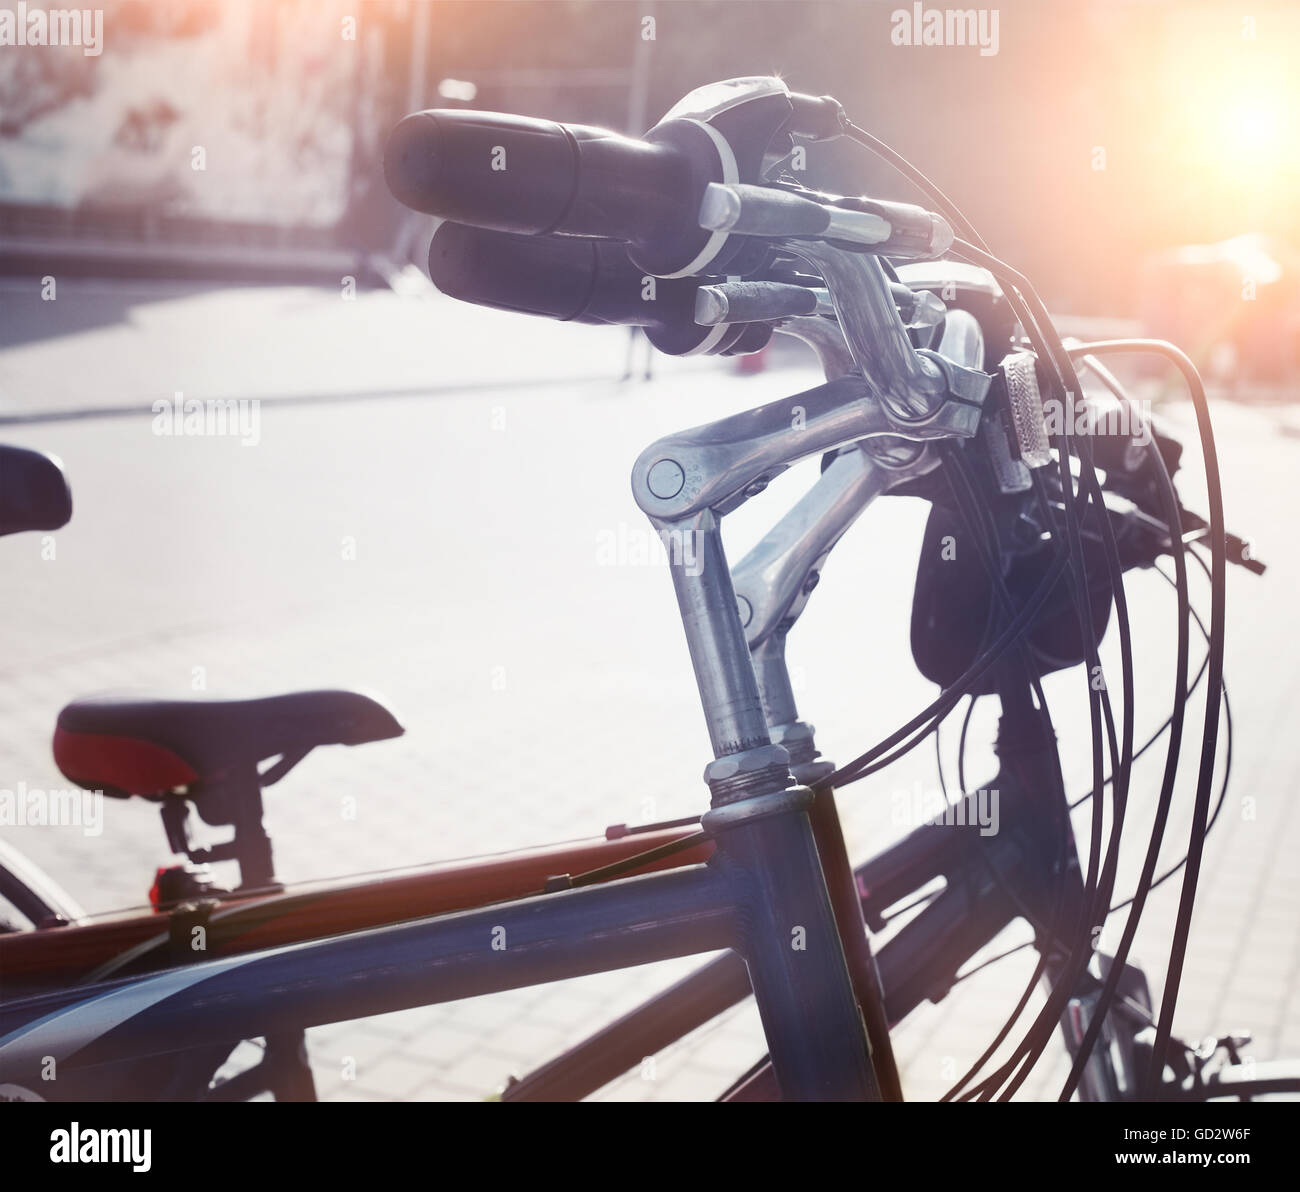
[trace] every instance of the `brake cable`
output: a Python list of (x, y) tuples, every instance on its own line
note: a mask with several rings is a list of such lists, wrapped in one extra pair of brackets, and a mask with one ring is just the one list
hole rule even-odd
[[(966, 247), (984, 257), (989, 263), (1002, 267), (1002, 263), (989, 256), (982, 240), (953, 203), (919, 170), (899, 154), (852, 122), (846, 122), (845, 131), (852, 139), (881, 156), (930, 196), (954, 227), (968, 236)], [(1046, 327), (1051, 328), (1050, 318), (1028, 281), (1007, 267), (1003, 267), (1014, 279), (1005, 295), (1027, 333), (1046, 348), (1068, 407), (1071, 391), (1065, 387), (1064, 377), (1073, 371), (1068, 356), (1057, 356), (1034, 315), (1040, 312)], [(1075, 600), (1084, 628), (1084, 639), (1095, 656), (1095, 647), (1091, 640), (1090, 607), (1087, 603), (1083, 561), (1074, 518), (1075, 493), (1068, 463), (1070, 435), (1068, 421), (1063, 437), (1065, 449), (1060, 452), (1063, 504), (1066, 512), (1068, 552), (1071, 563), (1077, 559), (1078, 567), (1075, 576)], [(1101, 777), (1099, 703), (1090, 685), (1090, 716), (1093, 744), (1094, 792), (1099, 794)], [(1064, 1000), (1054, 987), (1048, 1005), (1034, 1027), (1042, 1027), (1053, 1002)], [(1039, 1054), (1050, 1038), (1051, 1026), (1040, 1032)], [(1090, 461), (1081, 458), (1081, 472), (1092, 472)], [(1066, 973), (1073, 971), (1075, 958), (1072, 952)], [(1082, 587), (1085, 597), (1081, 604), (1078, 598)], [(1037, 310), (1027, 309), (1032, 302)]]
[[(1223, 704), (1224, 738), (1224, 768), (1214, 809), (1206, 826), (1207, 835), (1213, 829), (1225, 804), (1232, 770), (1234, 730), (1229, 693), (1225, 680), (1220, 693)], [(1031, 939), (996, 954), (954, 978), (953, 985), (961, 983), (981, 971), (1034, 945), (1035, 941)], [(1187, 860), (1183, 858), (1150, 884), (1149, 890), (1156, 889), (1182, 868)], [(1135, 759), (1143, 754), (1167, 731), (1170, 721), (1166, 721), (1135, 754)], [(1204, 640), (1208, 643), (1210, 633), (1198, 613), (1192, 609), (1191, 616)], [(1207, 667), (1204, 663), (1188, 691), (1189, 695), (1195, 691)], [(1114, 914), (1131, 904), (1131, 897), (1113, 905), (1109, 913)], [(1157, 567), (1156, 571), (1172, 587), (1176, 587), (1174, 579)], [(1190, 556), (1208, 573), (1208, 565), (1195, 553)], [(1088, 793), (1072, 804), (1073, 809), (1092, 796)], [(963, 729), (968, 722), (975, 703), (973, 699)], [(959, 770), (962, 759), (959, 752)]]
[(981, 654), (962, 676), (942, 691), (930, 705), (865, 753), (814, 785), (818, 789), (826, 787), (841, 788), (896, 760), (925, 739), (933, 729), (933, 724), (881, 764), (875, 761), (910, 734), (936, 717), (941, 720), (970, 689), (1016, 637), (1034, 620), (1047, 600), (1069, 562), (1063, 554), (1056, 559), (1034, 594), (996, 641)]
[[(1066, 1100), (1073, 1090), (1097, 1040), (1113, 999), (1152, 884), (1155, 867), (1166, 829), (1181, 750), (1182, 730), (1188, 692), (1186, 683), (1188, 623), (1192, 612), (1183, 550), (1173, 550), (1175, 543), (1182, 544), (1181, 521), (1178, 498), (1161, 455), (1153, 443), (1148, 445), (1148, 456), (1158, 481), (1157, 488), (1166, 516), (1166, 528), (1175, 565), (1175, 587), (1179, 601), (1176, 683), (1172, 713), (1169, 720), (1170, 738), (1161, 788), (1146, 857), (1135, 894), (1128, 902), (1131, 907), (1111, 969), (1106, 978), (1091, 1021), (1078, 1048), (1061, 1097)], [(1089, 354), (1066, 351), (1066, 355), (1080, 354), (1103, 383), (1125, 401), (1129, 400), (1116, 379)], [(1205, 666), (1208, 671), (1210, 654), (1208, 650)]]
[[(1226, 564), (1221, 483), (1218, 470), (1217, 453), (1204, 387), (1188, 357), (1170, 344), (1144, 340), (1110, 340), (1066, 349), (1070, 355), (1091, 355), (1109, 352), (1150, 350), (1171, 358), (1185, 377), (1196, 411), (1210, 506), (1211, 605), (1208, 670), (1208, 690), (1222, 689), (1225, 620)], [(1199, 770), (1186, 865), (1150, 1068), (1142, 1091), (1145, 1096), (1161, 1081), (1191, 923), (1191, 916), (1200, 869), (1213, 777), (1221, 699), (1207, 699)], [(1102, 994), (1114, 990), (1148, 891), (1139, 886), (1116, 961)], [(1167, 521), (1181, 545), (1181, 522), (1171, 480), (1158, 451), (1152, 446), (1148, 451), (1162, 481), (1161, 493), (1168, 503)], [(1183, 550), (1174, 551), (1181, 606), (1186, 597), (1186, 563)], [(1185, 688), (1185, 645), (1186, 623), (1180, 616), (1180, 687)], [(1142, 883), (1150, 884), (1156, 861), (1150, 848), (1143, 867)], [(1084, 1040), (1093, 1043), (1100, 1028), (1100, 1016), (1090, 1024)], [(1082, 1067), (1077, 1060), (1066, 1089), (1072, 1088)], [(1162, 798), (1161, 835), (1168, 812), (1168, 799)]]
[[(1028, 333), (1037, 341), (1044, 341), (1067, 412), (1058, 452), (1066, 539), (1074, 582), (1074, 600), (1087, 653), (1088, 675), (1099, 665), (1093, 636), (1091, 609), (1076, 506), (1081, 494), (1076, 493), (1069, 463), (1071, 442), (1072, 398), (1079, 385), (1068, 386), (1064, 380), (1071, 363), (1056, 356), (1042, 327), (1052, 328), (1051, 321), (1031, 285), (1011, 267), (966, 242), (957, 241), (957, 249), (1009, 283), (1007, 297)], [(1089, 922), (1099, 908), (1096, 880), (1100, 855), (1097, 820), (1094, 816), (1094, 847), (1090, 853), (1088, 878), (1077, 916), (1077, 944), (1072, 948), (1044, 1006), (1011, 1060), (994, 1074), (999, 1083), (1009, 1077), (1024, 1055), (1032, 1058), (1015, 1079), (1007, 1095), (1014, 1091), (1050, 1041), (1051, 1033), (1073, 985), (1086, 964), (1091, 945)], [(1094, 791), (1101, 791), (1103, 693), (1089, 683), (1089, 695)], [(1088, 450), (1080, 451), (1080, 486), (1087, 498), (1099, 490)], [(1127, 732), (1121, 774), (1128, 775), (1131, 754), (1131, 735)], [(1113, 531), (1103, 514), (1101, 523), (1104, 537), (1113, 540)], [(1131, 725), (1131, 705), (1124, 710), (1126, 727)], [(1101, 871), (1103, 875), (1114, 870), (1107, 864)], [(1132, 673), (1125, 668), (1126, 688)], [(1108, 550), (1108, 570), (1113, 564)]]
[[(1206, 827), (1207, 834), (1213, 827), (1225, 803), (1231, 773), (1233, 729), (1230, 702), (1226, 684), (1220, 689), (1224, 708), (1225, 744), (1225, 764), (1215, 808)], [(1025, 995), (995, 1040), (970, 1069), (940, 1100), (951, 1100), (988, 1059), (1005, 1037), (1014, 1021), (1023, 1011), (1024, 1004), (1041, 974), (1042, 958), (1032, 977)], [(1038, 939), (1030, 939), (994, 955), (955, 977), (952, 984), (956, 985), (1003, 960), (1036, 945)], [(1157, 888), (1186, 865), (1185, 857), (1149, 884), (1148, 893)], [(1125, 995), (1119, 998), (1131, 1012), (1139, 1013), (1150, 1023), (1154, 1021), (1149, 1011)], [(1133, 898), (1128, 898), (1110, 907), (1107, 918), (1133, 903)], [(1193, 617), (1204, 638), (1208, 641), (1209, 635), (1198, 615), (1193, 611)], [(1179, 1046), (1190, 1052), (1193, 1048), (1179, 1039)], [(969, 1096), (982, 1089), (983, 1085), (971, 1090)], [(1102, 1020), (1105, 1015), (1095, 1015), (1095, 1020)], [(1203, 567), (1204, 561), (1194, 556)], [(1173, 581), (1164, 577), (1172, 585)]]
[[(1006, 612), (1011, 612), (1010, 596), (1003, 583), (995, 562), (990, 560), (987, 550), (996, 548), (996, 531), (986, 524), (985, 533), (991, 536), (989, 542), (982, 543), (969, 521), (961, 498), (955, 488), (953, 474), (957, 472), (964, 489), (965, 501), (976, 513), (985, 512), (980, 505), (972, 481), (965, 471), (965, 462), (954, 448), (945, 455), (945, 460), (953, 468), (953, 473), (947, 473), (955, 507), (967, 530), (981, 549), (981, 558), (990, 577), (990, 583), (998, 585), (1000, 598)], [(1039, 704), (1039, 711), (1046, 719), (1045, 732), (1053, 732), (1040, 679), (1029, 660), (1023, 639), (1033, 625), (1026, 625), (1025, 634), (1018, 635), (1007, 647), (1016, 648), (1024, 657), (1025, 669)], [(931, 733), (935, 734), (937, 748), (939, 728), (942, 721), (952, 711), (950, 706), (929, 728), (905, 749), (874, 765), (860, 776), (887, 767)], [(994, 607), (991, 602), (988, 625), (994, 624)], [(946, 790), (940, 761), (940, 784), (946, 797)]]
[[(1121, 937), (1091, 1020), (1075, 1055), (1073, 1064), (1060, 1098), (1067, 1099), (1074, 1089), (1099, 1035), (1110, 1005), (1114, 998), (1145, 906), (1168, 821), (1181, 749), (1182, 729), (1186, 706), (1189, 622), (1191, 613), (1185, 561), (1182, 551), (1174, 551), (1179, 606), (1175, 696), (1166, 764), (1146, 856)], [(1177, 498), (1162, 457), (1152, 446), (1147, 453), (1157, 474), (1160, 496), (1166, 507), (1166, 515), (1181, 537)]]
[[(1021, 996), (1011, 1014), (990, 1043), (959, 1080), (938, 1099), (942, 1103), (957, 1099), (963, 1088), (991, 1058), (1009, 1034), (1024, 1011), (1046, 968), (1048, 954), (1040, 952), (1035, 968)], [(1036, 941), (1031, 940), (987, 962), (991, 964), (995, 961), (1031, 945)], [(954, 984), (965, 978), (959, 977), (954, 980)], [(962, 1094), (961, 1099), (966, 1099), (967, 1094)], [(972, 975), (978, 968), (965, 975)]]
[[(1076, 946), (1067, 960), (1064, 976), (1070, 979), (1056, 982), (1046, 1005), (1013, 1058), (995, 1077), (1004, 1078), (1017, 1066), (1019, 1054), (1035, 1053), (1029, 1064), (1020, 1071), (1007, 1095), (1014, 1091), (1050, 1040), (1057, 1009), (1064, 1004), (1070, 986), (1082, 970), (1080, 949)], [(1048, 328), (1052, 327), (1050, 319), (1033, 289), (1026, 279), (987, 254), (981, 254), (1000, 274), (1004, 270), (1011, 278), (1011, 291), (1006, 294), (1026, 330), (1038, 340), (1046, 339), (1036, 314)], [(1066, 514), (1067, 530), (1071, 556), (1080, 560), (1079, 572), (1086, 576), (1074, 513), (1076, 498), (1068, 463), (1070, 435), (1067, 421), (1064, 438), (1064, 450), (1060, 452), (1063, 506)], [(1109, 900), (1109, 888), (1113, 886), (1114, 866), (1117, 861), (1114, 848), (1109, 849), (1108, 863), (1103, 870), (1106, 897), (1099, 900), (1092, 881), (1099, 849), (1095, 845), (1091, 854), (1086, 896), (1079, 913), (1090, 918)], [(1101, 746), (1098, 716), (1103, 701), (1095, 697), (1090, 683), (1090, 719), (1092, 724), (1093, 746), (1094, 791), (1098, 791)], [(1086, 580), (1075, 574), (1075, 602), (1083, 625), (1085, 638), (1095, 659), (1095, 647), (1089, 626), (1091, 619), (1086, 597), (1080, 602), (1080, 591), (1086, 592)], [(1090, 495), (1099, 491), (1088, 451), (1080, 453), (1081, 484)], [(1117, 774), (1122, 775), (1125, 789), (1131, 765), (1131, 702), (1126, 709), (1126, 723), (1130, 728), (1126, 736), (1123, 767)], [(1103, 539), (1108, 539), (1108, 568), (1113, 574), (1116, 558), (1112, 530), (1107, 519), (1102, 519)], [(1073, 390), (1066, 389), (1059, 358), (1048, 344), (1048, 362), (1056, 365), (1057, 378), (1068, 400)], [(1018, 284), (1028, 293), (1025, 299), (1013, 291)], [(1117, 581), (1112, 578), (1112, 588), (1122, 586), (1122, 571)], [(1126, 667), (1124, 676), (1131, 681), (1131, 670)], [(1064, 357), (1065, 369), (1070, 369), (1069, 357)], [(1031, 302), (1036, 306), (1035, 310), (1025, 309)], [(1096, 842), (1096, 822), (1094, 818), (1094, 846)], [(1113, 735), (1113, 727), (1108, 718), (1108, 727)]]
[[(1149, 736), (1142, 746), (1135, 751), (1134, 757), (1135, 762), (1147, 753), (1168, 730), (1172, 721), (1171, 715), (1155, 730)], [(1208, 651), (1187, 689), (1185, 698), (1189, 698), (1198, 691), (1202, 680), (1208, 669)], [(1209, 633), (1198, 613), (1192, 608), (1190, 614), (1204, 640), (1208, 643)], [(1071, 811), (1076, 809), (1092, 798), (1092, 793), (1088, 792), (1080, 796), (1069, 804)], [(1152, 569), (1171, 587), (1176, 587), (1175, 580), (1159, 567), (1155, 565)], [(1193, 552), (1191, 556), (1202, 568), (1206, 568), (1204, 561)], [(1113, 775), (1107, 777), (1104, 784), (1109, 785), (1113, 780)], [(1227, 689), (1225, 680), (1223, 689), (1226, 694)], [(1214, 816), (1207, 828), (1212, 825)], [(959, 768), (962, 761), (959, 756)], [(1231, 737), (1229, 733), (1229, 750)]]
[[(985, 538), (981, 557), (990, 574), (994, 594), (1004, 606), (1009, 606), (1010, 596), (989, 554), (998, 549), (997, 532), (986, 509), (979, 506), (973, 484), (959, 451), (951, 450), (952, 475), (965, 489), (967, 501), (981, 513)], [(1048, 952), (1040, 948), (1040, 961), (1025, 991), (991, 1044), (971, 1068), (943, 1099), (948, 1101), (976, 1074), (1001, 1044), (1024, 1012), (1034, 988), (1046, 968)], [(981, 853), (994, 880), (1025, 919), (1032, 924), (1039, 939), (1054, 940), (1059, 947), (1069, 951), (1054, 931), (1045, 928), (1028, 908), (987, 854)], [(1055, 735), (1047, 702), (1026, 647), (1022, 645), (1021, 652), (1040, 704), (1039, 708), (1049, 740)], [(1101, 822), (1094, 817), (1090, 856), (1095, 859), (1100, 853)], [(1072, 830), (1067, 811), (1062, 817), (1060, 846), (1062, 857)], [(1104, 705), (1112, 752), (1112, 762), (1116, 765), (1113, 719), (1107, 699)], [(1090, 866), (1089, 879), (1085, 886), (1085, 905), (1091, 905), (1095, 894), (1094, 880), (1095, 866)], [(1057, 900), (1050, 914), (1053, 921), (1059, 916), (1064, 894), (1064, 886), (1058, 888)], [(1021, 1045), (1022, 1049), (1034, 1030), (1031, 1026), (1030, 1034)]]
[[(1170, 751), (1170, 759), (1176, 769), (1180, 741), (1181, 731), (1181, 721), (1183, 708), (1180, 700), (1185, 699), (1185, 663), (1180, 650), (1179, 675), (1179, 689), (1175, 697), (1175, 708), (1177, 715), (1178, 734), (1171, 734)], [(1086, 1056), (1095, 1040), (1097, 1034), (1094, 1029), (1092, 1036), (1076, 1058), (1076, 1068), (1081, 1070), (1082, 1062), (1086, 1062)], [(1170, 498), (1168, 502), (1171, 513), (1171, 520), (1181, 527), (1176, 518), (1177, 504), (1176, 497), (1172, 496), (1172, 484), (1165, 478), (1165, 482), (1169, 487)], [(1163, 815), (1153, 831), (1152, 845), (1158, 850), (1159, 842), (1163, 835), (1164, 821)], [(1112, 970), (1111, 976), (1107, 983), (1110, 992), (1104, 1004), (1108, 1005), (1110, 999), (1113, 995), (1113, 988), (1118, 979), (1121, 969), (1117, 967)], [(1060, 349), (1060, 354), (1068, 365), (1072, 354), (1065, 351), (1064, 345), (1060, 344), (1058, 336), (1056, 347)], [(1026, 281), (1030, 300), (1041, 310), (1041, 302)], [(1180, 617), (1179, 625), (1180, 641), (1186, 633), (1186, 613)], [(1104, 1017), (1099, 1013), (1095, 1022), (1098, 1028)], [(1044, 318), (1047, 326), (1051, 327), (1050, 320), (1043, 311)], [(1186, 607), (1184, 602), (1180, 600), (1180, 611)], [(1144, 876), (1149, 880), (1151, 871), (1147, 870)], [(1071, 1088), (1073, 1080), (1077, 1080), (1077, 1073), (1072, 1077)], [(1163, 810), (1167, 815), (1167, 805)], [(1185, 573), (1182, 579), (1185, 585)], [(1163, 488), (1161, 497), (1165, 496)], [(1140, 916), (1140, 908), (1136, 911)], [(1128, 949), (1124, 949), (1125, 957)], [(1164, 465), (1162, 459), (1159, 464)], [(1181, 558), (1177, 561), (1181, 565)]]
[[(1210, 497), (1211, 577), (1212, 597), (1209, 669), (1212, 689), (1221, 689), (1225, 590), (1222, 497), (1213, 432), (1203, 386), (1188, 358), (1172, 346), (1154, 341), (1103, 341), (1092, 348), (1109, 351), (1142, 346), (1169, 356), (1184, 374), (1195, 406)], [(1190, 916), (1200, 864), (1216, 742), (1220, 700), (1207, 700), (1200, 771), (1193, 820), (1193, 835), (1184, 882), (1148, 1085), (1161, 1075), (1190, 926)], [(1177, 767), (1186, 694), (1186, 679), (1188, 606), (1185, 562), (1180, 551), (1174, 553), (1180, 605), (1177, 693), (1157, 822), (1150, 843), (1157, 851), (1167, 817), (1173, 774)], [(900, 155), (851, 122), (846, 122), (846, 133), (856, 142), (877, 153), (929, 194), (955, 227), (967, 234), (966, 250), (988, 256), (982, 241), (943, 192)], [(1147, 892), (1139, 888), (1121, 945), (1126, 955)], [(1048, 349), (1057, 362), (1060, 377), (1072, 372), (1070, 356), (1057, 336), (1055, 350)], [(1122, 966), (1113, 965), (1103, 993), (1112, 996)], [(1067, 468), (1063, 467), (1063, 491), (1068, 509), (1074, 498)], [(1026, 280), (1022, 294), (1046, 316), (1046, 311)], [(1169, 524), (1178, 528), (1181, 543), (1181, 525), (1174, 496)], [(1098, 1016), (1089, 1027), (1089, 1051), (1103, 1016)], [(1160, 460), (1164, 484), (1172, 495), (1172, 483)], [(1006, 294), (1009, 303), (1017, 310), (1021, 294)], [(1148, 884), (1153, 871), (1144, 863), (1143, 877)], [(1031, 327), (1021, 314), (1021, 323), (1032, 337)], [(1074, 1071), (1068, 1084), (1072, 1087), (1078, 1076)], [(1096, 722), (1094, 717), (1094, 754), (1096, 741)]]
[(845, 135), (887, 162), (929, 196), (952, 226), (969, 241), (987, 252), (987, 247), (974, 228), (944, 192), (914, 165), (891, 147), (851, 121), (846, 120), (844, 124)]

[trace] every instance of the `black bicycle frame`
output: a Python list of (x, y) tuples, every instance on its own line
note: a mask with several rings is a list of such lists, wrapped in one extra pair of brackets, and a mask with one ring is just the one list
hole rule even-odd
[[(947, 398), (948, 373), (912, 350), (878, 265), (857, 259), (839, 264), (828, 258), (863, 343), (880, 343), (859, 377), (842, 377), (793, 398), (801, 412), (797, 430), (784, 401), (661, 440), (644, 451), (633, 469), (633, 495), (657, 531), (696, 547), (672, 560), (672, 579), (715, 759), (705, 770), (712, 805), (700, 820), (715, 842), (715, 854), (706, 865), (506, 903), (456, 914), (175, 969), (160, 974), (25, 1000), (0, 1010), (0, 1078), (21, 1085), (34, 1083), (52, 1056), (61, 1080), (113, 1064), (256, 1036), (281, 1037), (294, 1030), (708, 951), (731, 949), (742, 957), (765, 1031), (778, 1090), (787, 1100), (875, 1100), (898, 1095), (880, 986), (852, 891), (833, 807), (819, 811), (820, 841), (811, 817), (815, 796), (798, 772), (817, 766), (808, 727), (795, 723), (785, 668), (766, 656), (762, 691), (722, 542), (720, 518), (792, 461), (896, 430), (880, 394), (912, 395), (927, 411), (922, 430), (910, 414), (904, 428), (922, 438), (974, 433), (977, 403)], [(978, 324), (956, 311), (948, 318), (941, 347), (986, 388)], [(815, 550), (792, 580), (783, 621), (791, 622), (821, 556), (834, 544), (812, 535)], [(844, 513), (858, 512), (885, 479), (852, 488)], [(873, 1045), (885, 1079), (873, 1067)]]
[[(501, 1095), (505, 1101), (569, 1101), (582, 1099), (737, 1004), (753, 992), (743, 958), (727, 952), (534, 1071), (509, 1083)], [(1017, 917), (1016, 906), (980, 859), (969, 857), (944, 865), (947, 886), (873, 956), (886, 1030), (898, 1024), (925, 1000), (940, 1001), (964, 965)], [(931, 862), (940, 851), (939, 829), (924, 829), (859, 868), (855, 875), (862, 894), (862, 914), (879, 914), (900, 900), (899, 891), (911, 893), (931, 883), (934, 872)], [(998, 844), (992, 861), (1009, 884), (1024, 885), (1024, 858), (1016, 843)], [(761, 1083), (748, 1082), (748, 1098), (775, 1099), (780, 1092), (767, 1065)], [(869, 888), (877, 876), (890, 879), (888, 887), (875, 892)], [(883, 1085), (885, 1074), (877, 1052), (877, 1066)]]
[[(749, 826), (744, 841), (722, 840), (715, 862), (444, 916), (20, 1000), (0, 1009), (0, 1082), (40, 1089), (42, 1066), (54, 1059), (63, 1096), (80, 1082), (113, 1081), (105, 1065), (458, 999), (709, 951), (733, 949), (744, 957), (760, 999), (783, 1094), (790, 1099), (861, 1099), (875, 1093), (866, 1049), (850, 1045), (863, 1032), (855, 1003), (834, 990), (849, 987), (837, 936), (810, 932), (804, 949), (789, 948), (785, 923), (814, 924), (829, 914), (805, 815), (778, 816)], [(783, 866), (753, 865), (753, 856), (787, 858)]]
[[(874, 954), (864, 946), (866, 962), (875, 973), (886, 1033), (925, 1001), (941, 1001), (963, 967), (1029, 907), (1037, 918), (1047, 919), (1063, 888), (1078, 886), (1077, 868), (1060, 865), (1060, 840), (1052, 825), (1051, 806), (1060, 802), (1059, 786), (1032, 731), (1035, 724), (1012, 717), (998, 744), (1003, 767), (990, 788), (999, 791), (1009, 824), (995, 836), (981, 836), (974, 802), (979, 793), (967, 797), (967, 811), (950, 817), (965, 828), (941, 822), (922, 826), (851, 873), (860, 909), (857, 931), (842, 923), (846, 952), (852, 957), (857, 939), (867, 940), (861, 919), (875, 932), (884, 929), (887, 911), (910, 900), (940, 878), (946, 884)], [(752, 992), (743, 959), (729, 954), (716, 959), (624, 1015), (568, 1051), (506, 1087), (504, 1101), (564, 1101), (581, 1099), (743, 1000)], [(728, 1094), (729, 1099), (773, 1099), (780, 1095), (770, 1065), (761, 1065)], [(814, 824), (834, 822), (835, 834), (830, 841), (819, 835), (828, 881), (836, 870), (838, 823), (830, 790), (821, 790)]]

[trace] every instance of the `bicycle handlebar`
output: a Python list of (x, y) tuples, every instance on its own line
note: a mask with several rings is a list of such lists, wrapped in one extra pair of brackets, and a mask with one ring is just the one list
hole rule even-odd
[(642, 326), (658, 349), (672, 355), (729, 349), (733, 343), (694, 321), (696, 298), (701, 282), (697, 278), (664, 279), (650, 277), (632, 264), (622, 243), (562, 236), (528, 235), (488, 230), (446, 221), (435, 232), (429, 250), (429, 274), (437, 289), (454, 298), (493, 308), (582, 323)]
[[(622, 245), (607, 241), (498, 232), (446, 221), (439, 226), (430, 242), (428, 262), (430, 278), (441, 293), (474, 304), (568, 321), (649, 326), (653, 319), (642, 296), (642, 274), (629, 263)], [(666, 295), (678, 288), (690, 289), (692, 302), (696, 282), (685, 279), (656, 285), (657, 296)]]
[[(711, 330), (718, 325), (767, 324), (829, 311), (828, 291), (814, 286), (815, 278), (778, 268), (770, 271), (769, 280), (724, 283), (720, 277), (652, 278), (630, 262), (623, 244), (564, 236), (505, 233), (444, 221), (436, 230), (429, 246), (428, 274), (440, 292), (459, 300), (506, 311), (587, 324), (641, 326), (656, 347), (667, 354), (734, 353), (762, 343), (752, 335), (742, 343), (729, 332), (719, 340)], [(892, 282), (890, 292), (903, 322), (931, 326), (943, 320), (944, 305), (926, 292)]]
[(627, 241), (634, 262), (658, 276), (685, 276), (710, 263), (726, 236), (700, 229), (697, 216), (705, 185), (726, 175), (726, 144), (695, 120), (673, 120), (656, 127), (642, 141), (601, 129), (499, 113), (435, 110), (408, 115), (393, 128), (384, 151), (384, 173), (390, 190), (400, 202), (418, 211), (482, 228), (533, 235), (552, 233)]
[[(951, 240), (947, 222), (913, 205), (822, 195), (789, 182), (755, 185), (796, 139), (831, 135), (844, 119), (834, 100), (791, 96), (780, 80), (737, 80), (691, 93), (640, 140), (603, 130), (513, 115), (445, 110), (419, 112), (399, 122), (385, 147), (385, 176), (394, 195), (410, 207), (494, 234), (543, 238), (553, 242), (530, 249), (516, 242), (513, 262), (469, 232), (445, 232), (448, 261), (430, 261), (439, 288), (486, 304), (560, 317), (639, 323), (653, 327), (652, 343), (672, 353), (754, 350), (771, 333), (767, 321), (716, 324), (701, 338), (693, 319), (667, 307), (648, 324), (618, 287), (619, 256), (565, 244), (565, 237), (621, 241), (631, 268), (667, 281), (705, 274), (755, 279), (777, 251), (805, 258), (824, 275), (853, 358), (880, 390), (893, 415), (912, 427), (933, 422), (950, 397), (976, 410), (989, 381), (986, 375), (968, 375), (912, 343), (875, 254), (929, 256)], [(470, 257), (489, 263), (481, 268), (467, 264)]]

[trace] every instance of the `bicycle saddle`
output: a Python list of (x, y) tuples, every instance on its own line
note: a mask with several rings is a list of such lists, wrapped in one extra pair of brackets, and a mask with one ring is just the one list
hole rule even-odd
[(56, 457), (25, 448), (0, 444), (0, 536), (31, 530), (54, 530), (62, 527), (70, 520), (72, 511), (71, 494), (60, 463)]
[(72, 701), (59, 714), (53, 741), (54, 760), (65, 777), (81, 786), (118, 797), (134, 795), (158, 797), (178, 788), (248, 770), (268, 758), (281, 757), (276, 778), (315, 746), (331, 744), (354, 745), (401, 736), (404, 730), (389, 710), (371, 697), (346, 690), (317, 690), (253, 699), (225, 699), (202, 696), (166, 697), (136, 692), (95, 694)]

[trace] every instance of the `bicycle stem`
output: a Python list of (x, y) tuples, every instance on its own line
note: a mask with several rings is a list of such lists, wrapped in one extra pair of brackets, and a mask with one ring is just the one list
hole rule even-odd
[[(633, 496), (661, 535), (691, 540), (694, 551), (669, 551), (670, 569), (714, 757), (704, 771), (712, 805), (700, 823), (716, 839), (718, 866), (735, 875), (749, 893), (746, 929), (740, 942), (785, 1095), (880, 1098), (882, 1083), (873, 1066), (869, 1036), (888, 1031), (845, 856), (829, 889), (821, 854), (831, 809), (821, 808), (822, 840), (814, 833), (807, 763), (816, 763), (810, 728), (783, 716), (796, 716), (786, 663), (771, 629), (794, 622), (811, 589), (810, 578), (842, 534), (871, 499), (926, 456), (925, 439), (973, 436), (990, 378), (976, 370), (982, 335), (970, 315), (957, 311), (947, 318), (942, 344), (954, 357), (912, 350), (879, 265), (865, 280), (881, 289), (906, 353), (874, 377), (869, 360), (862, 375), (843, 375), (805, 393), (662, 439), (641, 453), (632, 471)], [(790, 750), (773, 739), (746, 630), (755, 608), (743, 616), (721, 538), (721, 519), (798, 459), (871, 438), (885, 438), (875, 459), (859, 446), (839, 468), (833, 466), (774, 530), (753, 562), (772, 598), (763, 608), (763, 638), (774, 642), (761, 660), (780, 740), (795, 748), (799, 775), (792, 774)], [(887, 1049), (882, 1072), (893, 1095), (897, 1078)], [(790, 932), (816, 946), (791, 950)], [(809, 988), (819, 991), (815, 1008), (806, 999)], [(832, 294), (842, 283), (829, 268)], [(877, 315), (869, 301), (863, 308), (868, 321)]]

